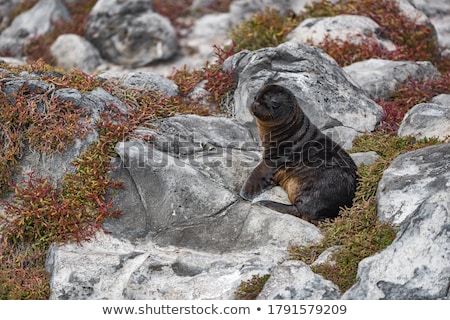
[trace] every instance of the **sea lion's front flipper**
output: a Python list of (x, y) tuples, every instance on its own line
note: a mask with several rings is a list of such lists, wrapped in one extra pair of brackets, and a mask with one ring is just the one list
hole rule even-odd
[(262, 200), (255, 203), (264, 206), (281, 213), (293, 215), (297, 217), (301, 217), (296, 206), (291, 204), (285, 204), (273, 201), (267, 200)]
[(269, 165), (263, 160), (251, 173), (244, 184), (240, 192), (240, 196), (246, 200), (251, 200), (264, 191), (272, 188), (275, 184), (273, 180), (274, 175), (276, 168)]

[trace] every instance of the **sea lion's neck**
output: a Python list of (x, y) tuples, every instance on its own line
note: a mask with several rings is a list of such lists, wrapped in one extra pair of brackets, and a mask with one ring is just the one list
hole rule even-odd
[(264, 148), (270, 148), (282, 142), (302, 140), (311, 124), (308, 118), (303, 113), (300, 109), (291, 112), (291, 116), (283, 121), (262, 121), (257, 118), (257, 125), (261, 141)]

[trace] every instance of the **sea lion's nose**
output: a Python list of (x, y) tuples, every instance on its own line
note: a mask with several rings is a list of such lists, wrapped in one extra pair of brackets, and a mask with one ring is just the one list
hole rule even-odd
[(261, 105), (260, 104), (258, 101), (254, 101), (251, 105), (251, 108), (250, 109), (252, 113), (255, 113), (257, 108)]

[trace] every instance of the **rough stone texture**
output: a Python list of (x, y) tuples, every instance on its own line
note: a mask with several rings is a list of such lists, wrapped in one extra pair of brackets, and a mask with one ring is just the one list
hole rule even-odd
[(74, 34), (63, 34), (58, 37), (55, 42), (51, 45), (50, 50), (56, 61), (57, 66), (68, 72), (74, 69), (79, 69), (87, 73), (93, 73), (95, 70), (102, 62), (100, 54), (96, 48), (91, 43), (81, 36)]
[(442, 140), (447, 140), (450, 136), (450, 105), (446, 106), (432, 103), (423, 103), (416, 105), (407, 112), (398, 130), (398, 136), (406, 136), (411, 135), (420, 138), (426, 138), (436, 137)]
[(61, 20), (66, 21), (70, 20), (70, 15), (64, 3), (60, 0), (40, 0), (33, 8), (17, 16), (13, 21), (9, 27), (4, 30), (0, 36), (0, 50), (6, 51), (15, 56), (20, 56), (22, 53), (23, 45), (26, 39), (34, 36), (38, 36), (46, 33), (53, 29), (52, 23)]
[(410, 3), (416, 8), (422, 12), (427, 16), (434, 27), (436, 31), (437, 35), (437, 39), (441, 47), (446, 47), (447, 49), (450, 45), (450, 3), (446, 0), (409, 0)]
[(275, 82), (285, 86), (291, 90), (297, 98), (300, 106), (313, 123), (321, 130), (333, 128), (349, 129), (349, 137), (368, 131), (373, 131), (376, 125), (381, 120), (382, 108), (367, 97), (359, 87), (351, 81), (334, 60), (317, 48), (301, 44), (286, 43), (274, 48), (266, 48), (254, 51), (243, 51), (227, 59), (224, 66), (226, 70), (233, 70), (238, 82), (237, 88), (234, 95), (235, 105), (235, 115), (239, 122), (249, 127), (256, 134), (254, 118), (247, 109), (257, 91), (268, 82)]
[[(135, 139), (117, 144), (116, 151), (119, 156), (113, 163), (116, 169), (111, 176), (123, 182), (125, 189), (118, 191), (114, 198), (114, 204), (122, 213), (121, 217), (108, 219), (104, 226), (109, 235), (99, 234), (99, 238), (82, 246), (69, 245), (55, 246), (50, 250), (47, 267), (51, 274), (52, 299), (232, 299), (239, 284), (257, 274), (267, 274), (281, 261), (287, 257), (287, 247), (291, 245), (307, 245), (319, 242), (322, 237), (320, 230), (310, 223), (289, 215), (284, 215), (240, 199), (237, 194), (244, 180), (260, 159), (260, 154), (248, 130), (232, 119), (188, 115), (163, 119), (154, 124), (153, 129), (139, 128), (135, 133)], [(151, 142), (145, 142), (138, 137), (154, 136)]]
[[(248, 280), (254, 275), (270, 273), (277, 263), (286, 257), (286, 243), (279, 241), (278, 247), (272, 243), (260, 243), (260, 247), (249, 246), (246, 250), (215, 253), (170, 246), (160, 247), (148, 241), (136, 244), (99, 232), (96, 238), (80, 246), (69, 244), (62, 246), (52, 246), (48, 254), (46, 268), (52, 275), (50, 280), (51, 290), (51, 299), (177, 299), (234, 299), (234, 293), (242, 281)], [(272, 235), (276, 239), (285, 231), (281, 228)], [(294, 224), (300, 219), (292, 219)]]
[(396, 49), (395, 45), (390, 41), (377, 36), (380, 32), (380, 26), (370, 18), (364, 16), (350, 15), (339, 15), (333, 17), (311, 18), (306, 19), (288, 35), (289, 41), (296, 43), (305, 43), (314, 45), (318, 45), (328, 37), (333, 40), (340, 41), (348, 41), (352, 43), (359, 44), (364, 40), (369, 40), (373, 41), (382, 47), (391, 51)]
[(450, 94), (441, 94), (432, 98), (431, 103), (433, 103), (445, 106), (450, 106)]
[(272, 271), (271, 275), (257, 299), (264, 300), (332, 300), (340, 298), (340, 293), (338, 288), (330, 281), (325, 279), (311, 271), (310, 267), (306, 264), (300, 261), (287, 260), (278, 266)]
[(130, 88), (137, 89), (152, 91), (156, 90), (167, 96), (175, 96), (179, 93), (177, 85), (171, 80), (153, 72), (130, 72), (122, 73), (110, 71), (105, 72), (101, 73), (97, 77), (113, 80), (122, 86)]
[(425, 61), (420, 62), (406, 61), (394, 61), (379, 59), (371, 59), (354, 63), (343, 68), (350, 76), (367, 94), (370, 98), (388, 98), (390, 93), (394, 92), (398, 85), (409, 79), (420, 81), (425, 79), (434, 77), (439, 75), (439, 71), (429, 62)]
[(373, 151), (368, 151), (370, 152), (364, 152), (354, 153), (350, 154), (356, 165), (358, 166), (362, 164), (369, 165), (375, 162), (380, 157), (377, 153)]
[(176, 52), (178, 47), (176, 34), (174, 29), (168, 19), (152, 11), (152, 1), (135, 1), (99, 1), (92, 10), (88, 23), (86, 34), (88, 40), (94, 44), (99, 50), (103, 58), (111, 62), (128, 67), (139, 67), (144, 66), (156, 61), (170, 59)]
[(388, 299), (392, 300), (411, 299), (449, 299), (450, 271), (450, 245), (449, 241), (450, 193), (448, 189), (435, 192), (417, 207), (404, 222), (402, 229), (389, 247), (380, 253), (360, 261), (357, 277), (359, 281), (343, 295), (343, 299)]
[(439, 43), (440, 46), (447, 48), (450, 46), (450, 14), (448, 13), (445, 15), (438, 15), (431, 18), (431, 21), (435, 27), (437, 35), (437, 39)]
[[(150, 234), (156, 235), (159, 244), (175, 244), (183, 240), (183, 233), (191, 233), (196, 236), (200, 235), (205, 226), (224, 229), (221, 218), (228, 219), (229, 210), (237, 210), (235, 205), (239, 199), (237, 195), (245, 179), (260, 158), (249, 132), (232, 120), (213, 117), (201, 117), (192, 115), (169, 118), (159, 122), (156, 131), (140, 129), (135, 133), (142, 136), (153, 136), (151, 146), (139, 140), (131, 141), (119, 144), (116, 149), (121, 158), (118, 170), (113, 174), (125, 183), (126, 191), (117, 193), (115, 201), (123, 213), (122, 218), (111, 221), (109, 228), (132, 240)], [(207, 237), (200, 241), (196, 241), (197, 246), (209, 246)], [(247, 216), (240, 213), (235, 216), (241, 222)], [(230, 235), (240, 233), (240, 227), (229, 231)], [(228, 240), (219, 246), (228, 246)], [(234, 221), (229, 228), (235, 228)]]
[(336, 264), (334, 257), (338, 254), (341, 249), (342, 251), (342, 246), (334, 246), (327, 249), (320, 254), (317, 258), (311, 265), (311, 267), (316, 266), (322, 264), (332, 265), (332, 266)]
[(442, 191), (450, 192), (450, 144), (446, 143), (421, 149), (403, 154), (396, 158), (384, 172), (379, 184), (376, 195), (377, 201), (377, 208), (379, 219), (384, 222), (391, 222), (395, 224), (404, 224), (407, 219), (417, 208), (422, 202), (431, 196)]
[(410, 20), (414, 21), (419, 25), (425, 25), (430, 24), (430, 21), (425, 13), (417, 9), (414, 4), (414, 0), (396, 0), (399, 6), (399, 8), (403, 15), (404, 15), (410, 19)]

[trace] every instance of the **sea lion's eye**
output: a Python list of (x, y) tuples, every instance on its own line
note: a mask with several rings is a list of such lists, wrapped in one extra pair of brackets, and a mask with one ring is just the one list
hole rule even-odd
[(277, 108), (281, 106), (281, 104), (279, 100), (275, 99), (271, 99), (271, 103), (272, 107), (276, 109)]

